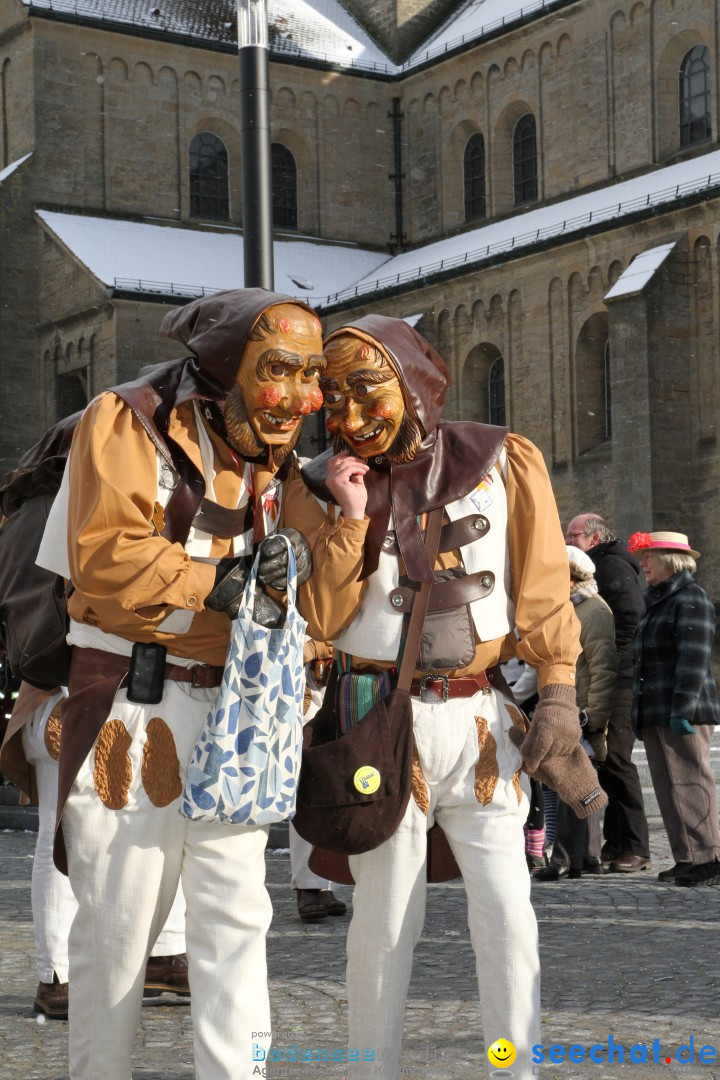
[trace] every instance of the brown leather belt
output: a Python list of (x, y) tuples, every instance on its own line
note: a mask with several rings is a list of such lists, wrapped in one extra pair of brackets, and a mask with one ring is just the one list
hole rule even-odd
[[(221, 685), (224, 668), (217, 666), (198, 664), (188, 667), (166, 663), (164, 673), (165, 680), (190, 683), (197, 688), (213, 688)], [(126, 674), (130, 670), (131, 658), (91, 648), (81, 648), (74, 650), (81, 655), (77, 658), (91, 664), (93, 671), (101, 675)]]
[(491, 693), (491, 686), (486, 672), (482, 671), (474, 675), (455, 678), (439, 673), (427, 673), (420, 677), (412, 680), (410, 691), (411, 695), (418, 697), (425, 703), (441, 703), (453, 698), (462, 698), (472, 696), (481, 690), (485, 693)]

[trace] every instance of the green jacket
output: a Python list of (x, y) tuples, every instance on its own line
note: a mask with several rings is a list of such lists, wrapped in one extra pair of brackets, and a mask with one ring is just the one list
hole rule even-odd
[(610, 608), (599, 595), (594, 595), (579, 602), (575, 607), (575, 612), (580, 622), (580, 643), (582, 651), (578, 659), (576, 669), (577, 707), (588, 711), (590, 729), (607, 731), (617, 679), (617, 658), (614, 619)]

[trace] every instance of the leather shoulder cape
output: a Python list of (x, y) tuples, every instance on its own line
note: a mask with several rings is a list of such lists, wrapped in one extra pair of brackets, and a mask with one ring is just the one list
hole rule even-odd
[[(468, 495), (492, 468), (501, 452), (509, 428), (466, 421), (441, 421), (421, 445), (416, 457), (408, 463), (393, 464), (384, 456), (367, 459), (370, 468), (365, 477), (368, 494), (367, 516), (371, 519), (366, 539), (362, 578), (368, 577), (377, 567), (383, 539), (386, 534), (391, 510), (401, 553), (409, 575), (414, 581), (433, 581), (433, 570), (429, 565), (417, 520), (419, 515)], [(336, 503), (326, 484), (328, 462), (335, 452), (328, 450), (303, 467), (302, 476), (309, 490), (324, 501)]]

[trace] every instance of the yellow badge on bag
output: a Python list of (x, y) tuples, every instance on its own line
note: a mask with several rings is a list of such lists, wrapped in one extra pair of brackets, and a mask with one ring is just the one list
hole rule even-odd
[(379, 771), (371, 766), (362, 766), (355, 772), (353, 780), (355, 788), (361, 793), (366, 794), (372, 794), (376, 792), (380, 786), (381, 778)]

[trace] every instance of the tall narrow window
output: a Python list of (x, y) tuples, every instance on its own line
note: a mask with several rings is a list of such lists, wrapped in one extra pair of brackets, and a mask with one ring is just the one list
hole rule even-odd
[(611, 384), (610, 373), (611, 361), (607, 312), (599, 312), (589, 317), (581, 329), (577, 339), (575, 359), (575, 387), (574, 392), (576, 412), (577, 438), (577, 453), (582, 454), (611, 439)]
[(272, 193), (273, 223), (278, 229), (297, 230), (298, 226), (297, 173), (296, 163), (292, 153), (287, 147), (279, 143), (272, 143)]
[(710, 101), (710, 71), (709, 52), (707, 47), (699, 45), (689, 51), (684, 58), (679, 71), (680, 142), (682, 147), (688, 146), (708, 140), (711, 136)]
[(612, 403), (611, 394), (610, 345), (608, 339), (605, 344), (604, 353), (604, 430), (605, 441), (611, 439), (612, 435)]
[(209, 132), (202, 132), (194, 137), (190, 145), (190, 210), (191, 216), (208, 220), (223, 221), (229, 220), (229, 184), (228, 155), (225, 145), (219, 137)]
[(528, 113), (520, 118), (514, 128), (512, 141), (513, 149), (514, 204), (518, 205), (535, 200), (538, 194), (537, 173), (537, 152), (536, 125), (534, 116)]
[(482, 134), (476, 133), (469, 138), (465, 146), (463, 166), (464, 170), (464, 199), (465, 221), (469, 222), (483, 218), (486, 214), (485, 155), (484, 138)]
[(489, 424), (504, 426), (506, 421), (505, 388), (504, 361), (502, 357), (498, 357), (493, 363), (488, 374), (488, 380)]

